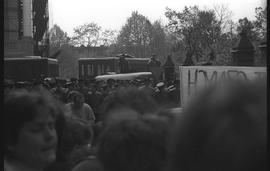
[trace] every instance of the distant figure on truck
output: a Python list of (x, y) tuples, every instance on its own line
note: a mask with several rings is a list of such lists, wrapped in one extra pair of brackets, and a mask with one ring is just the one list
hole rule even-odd
[(120, 73), (128, 73), (129, 71), (129, 64), (127, 60), (126, 60), (124, 56), (121, 56), (119, 59), (119, 63)]
[(153, 54), (148, 63), (148, 66), (151, 67), (160, 67), (161, 65), (160, 61), (156, 59), (156, 55), (154, 54)]
[(148, 62), (147, 67), (149, 69), (146, 69), (150, 72), (152, 72), (152, 73), (157, 80), (161, 79), (162, 70), (160, 66), (161, 66), (161, 62), (160, 61), (156, 59), (156, 55), (154, 53)]

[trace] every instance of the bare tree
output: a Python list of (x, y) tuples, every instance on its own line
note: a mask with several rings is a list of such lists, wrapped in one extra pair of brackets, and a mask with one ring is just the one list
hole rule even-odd
[(252, 23), (254, 24), (254, 28), (255, 30), (258, 34), (259, 39), (262, 39), (260, 40), (265, 41), (266, 37), (267, 29), (267, 8), (265, 7), (263, 11), (262, 7), (258, 7), (254, 9), (256, 10), (255, 11), (256, 15), (255, 14), (256, 20)]
[(133, 11), (131, 17), (128, 18), (126, 24), (123, 26), (117, 39), (117, 43), (119, 47), (124, 47), (124, 50), (128, 52), (133, 54), (138, 57), (144, 57), (149, 56), (150, 50), (150, 45), (152, 37), (152, 26), (149, 20), (144, 16), (135, 11), (134, 13)]
[(68, 43), (69, 39), (69, 38), (66, 32), (63, 31), (59, 26), (55, 24), (49, 31), (50, 43), (50, 47), (53, 48), (59, 48), (62, 44), (67, 43)]
[[(205, 53), (209, 53), (209, 51), (213, 51), (215, 45), (218, 41), (221, 34), (221, 29), (219, 23), (216, 18), (213, 10), (201, 10), (196, 6), (191, 7), (185, 7), (183, 11), (179, 12), (172, 10), (168, 8), (165, 14), (169, 21), (168, 27), (178, 38), (180, 42), (185, 48), (186, 54), (189, 54), (185, 57), (190, 58), (195, 57), (197, 62), (205, 56)], [(188, 59), (186, 61), (190, 61), (193, 59)]]
[(229, 31), (231, 22), (232, 22), (232, 14), (233, 14), (231, 10), (228, 7), (228, 5), (222, 4), (215, 4), (213, 7), (214, 13), (215, 11), (216, 18), (220, 26), (223, 33)]
[(89, 23), (87, 23), (79, 26), (74, 29), (74, 35), (72, 38), (72, 44), (75, 46), (84, 46), (93, 47), (98, 45), (100, 36), (100, 32), (101, 28), (97, 23), (93, 22)]
[(101, 33), (101, 39), (100, 37), (101, 44), (105, 46), (109, 46), (116, 43), (117, 39), (117, 34), (118, 34), (116, 30), (107, 29), (105, 30)]

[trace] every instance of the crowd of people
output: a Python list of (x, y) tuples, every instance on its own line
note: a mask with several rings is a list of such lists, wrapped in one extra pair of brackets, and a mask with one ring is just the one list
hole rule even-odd
[(262, 80), (257, 80), (253, 82), (245, 82), (232, 80), (211, 85), (200, 92), (178, 113), (173, 113), (167, 108), (176, 106), (177, 97), (170, 97), (170, 90), (177, 87), (171, 83), (167, 85), (163, 82), (155, 83), (150, 80), (117, 81), (111, 80), (104, 82), (87, 82), (83, 80), (73, 80), (64, 83), (55, 79), (50, 79), (42, 82), (22, 83), (6, 82), (5, 86), (4, 109), (5, 152), (4, 159), (4, 171), (116, 171), (170, 171), (183, 170), (187, 171), (204, 170), (218, 171), (237, 170), (267, 170), (266, 82)]
[(38, 80), (15, 82), (11, 80), (5, 80), (5, 93), (12, 89), (21, 88), (31, 89), (36, 87), (41, 86), (48, 90), (59, 100), (65, 104), (71, 103), (74, 93), (83, 95), (82, 100), (84, 103), (84, 109), (88, 104), (95, 114), (97, 120), (99, 120), (101, 111), (103, 107), (102, 104), (105, 99), (111, 94), (117, 90), (122, 88), (133, 87), (143, 90), (145, 93), (150, 94), (157, 103), (162, 106), (173, 107), (179, 106), (180, 102), (180, 94), (179, 85), (178, 81), (173, 81), (168, 83), (161, 81), (157, 81), (152, 78), (148, 78), (131, 80), (116, 80), (112, 79), (106, 80), (89, 80), (72, 78), (68, 80), (61, 79), (55, 78), (46, 78)]

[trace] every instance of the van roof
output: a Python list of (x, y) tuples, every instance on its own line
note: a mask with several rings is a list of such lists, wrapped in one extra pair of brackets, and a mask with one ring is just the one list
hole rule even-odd
[(103, 80), (105, 81), (109, 79), (120, 80), (131, 80), (139, 78), (151, 77), (152, 75), (152, 73), (150, 72), (135, 72), (137, 73), (132, 73), (118, 74), (108, 75), (104, 75), (96, 76), (95, 79), (98, 80)]

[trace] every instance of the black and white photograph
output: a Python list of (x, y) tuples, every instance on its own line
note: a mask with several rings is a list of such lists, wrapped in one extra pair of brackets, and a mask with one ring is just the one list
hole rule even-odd
[(3, 77), (4, 171), (264, 171), (268, 171), (267, 100), (267, 0), (3, 0), (3, 28), (4, 33), (3, 48)]

